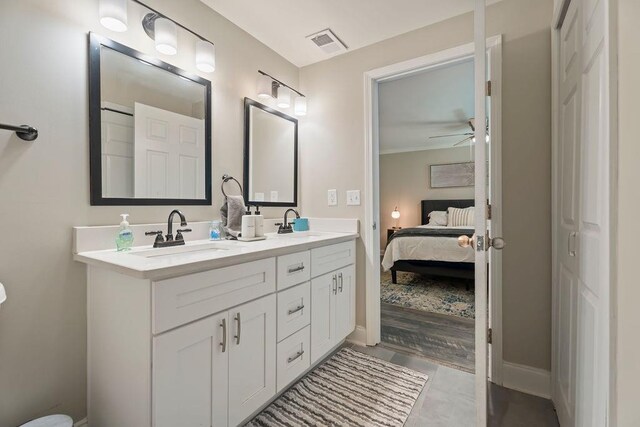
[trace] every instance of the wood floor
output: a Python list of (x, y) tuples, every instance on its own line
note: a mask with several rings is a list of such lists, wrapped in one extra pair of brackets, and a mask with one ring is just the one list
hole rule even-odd
[(381, 345), (399, 352), (403, 352), (430, 359), (439, 364), (474, 373), (474, 320), (417, 310), (389, 304), (381, 303)]

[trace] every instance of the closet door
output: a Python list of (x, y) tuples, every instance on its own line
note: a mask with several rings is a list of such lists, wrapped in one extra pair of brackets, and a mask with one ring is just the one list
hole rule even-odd
[(224, 346), (227, 321), (227, 312), (212, 316), (153, 338), (153, 383), (152, 387), (153, 403), (153, 421), (155, 427), (195, 426), (210, 427), (227, 427), (227, 399), (228, 379), (227, 375), (228, 351)]
[(557, 258), (556, 281), (557, 285), (556, 298), (557, 309), (556, 322), (556, 375), (554, 387), (554, 393), (558, 415), (562, 425), (574, 425), (577, 320), (576, 304), (578, 291), (578, 270), (577, 241), (579, 221), (580, 164), (581, 104), (582, 87), (580, 82), (582, 55), (581, 9), (579, 0), (572, 0), (560, 31), (560, 48), (558, 102), (558, 116), (557, 179), (557, 226), (556, 249)]
[(231, 325), (229, 339), (229, 426), (236, 426), (276, 394), (276, 295), (272, 294), (228, 311)]
[(338, 289), (338, 281), (337, 274), (334, 272), (312, 279), (311, 288), (311, 364), (313, 364), (329, 351), (337, 343), (335, 322), (336, 316), (336, 309), (335, 300)]

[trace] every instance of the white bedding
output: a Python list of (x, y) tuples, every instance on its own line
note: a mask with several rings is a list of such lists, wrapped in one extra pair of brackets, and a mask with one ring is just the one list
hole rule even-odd
[[(386, 248), (382, 263), (384, 270), (388, 271), (397, 260), (415, 260), (436, 261), (459, 262), (474, 262), (475, 252), (469, 248), (463, 248), (458, 245), (457, 238), (438, 236), (425, 236), (423, 237), (408, 236), (394, 238)], [(418, 228), (441, 229), (469, 229), (465, 226), (457, 227), (450, 227), (427, 225), (423, 225)]]

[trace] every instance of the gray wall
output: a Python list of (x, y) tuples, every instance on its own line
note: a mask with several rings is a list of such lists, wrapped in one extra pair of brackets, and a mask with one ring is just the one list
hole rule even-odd
[[(551, 199), (550, 28), (553, 0), (509, 0), (487, 7), (488, 35), (503, 34), (503, 169), (504, 211), (504, 236), (509, 244), (503, 255), (504, 268), (503, 313), (504, 343), (504, 360), (543, 369), (550, 369), (551, 325), (551, 294), (550, 221)], [(353, 217), (364, 219), (364, 205), (355, 207), (344, 205), (344, 190), (364, 189), (364, 128), (363, 75), (365, 71), (468, 43), (473, 40), (473, 15), (469, 13), (301, 69), (300, 79), (303, 92), (310, 93), (309, 114), (301, 124), (301, 188), (303, 211), (310, 216)], [(357, 324), (365, 326), (364, 250), (361, 241), (358, 246)], [(339, 189), (339, 207), (327, 207), (326, 191), (332, 188)]]
[(613, 330), (618, 332), (612, 335), (617, 351), (614, 385), (612, 391), (618, 400), (612, 410), (619, 426), (640, 426), (640, 405), (638, 405), (638, 382), (640, 378), (640, 342), (638, 338), (638, 326), (640, 322), (640, 311), (637, 304), (640, 299), (640, 291), (638, 275), (638, 248), (637, 237), (640, 233), (640, 224), (637, 213), (640, 209), (640, 192), (637, 187), (640, 180), (640, 169), (637, 164), (640, 157), (640, 145), (637, 138), (640, 91), (640, 29), (638, 22), (640, 18), (640, 3), (636, 0), (618, 0), (619, 9), (617, 15), (619, 26), (616, 31), (619, 38), (619, 100), (618, 104), (619, 112), (618, 130), (619, 134), (618, 173), (618, 208), (611, 220), (615, 223), (617, 219), (617, 265), (612, 265), (617, 279), (617, 295), (612, 298), (613, 308)]
[(474, 161), (469, 147), (457, 147), (453, 148), (417, 151), (380, 155), (380, 220), (382, 233), (380, 233), (381, 249), (386, 246), (387, 229), (395, 226), (396, 222), (390, 215), (396, 205), (401, 214), (399, 221), (400, 227), (409, 227), (421, 224), (421, 200), (430, 199), (474, 199), (474, 187), (442, 188), (431, 188), (430, 179), (430, 165), (466, 162)]
[[(153, 43), (143, 36), (135, 12), (129, 15), (129, 32), (122, 34), (111, 33), (98, 23), (98, 1), (40, 0), (3, 1), (0, 7), (0, 117), (2, 122), (32, 124), (40, 130), (40, 137), (33, 143), (25, 143), (9, 132), (0, 131), (0, 219), (3, 245), (0, 251), (0, 279), (7, 288), (8, 300), (0, 309), (0, 426), (17, 425), (31, 418), (53, 412), (67, 413), (77, 420), (86, 416), (86, 283), (84, 266), (73, 261), (71, 255), (71, 227), (77, 225), (117, 224), (120, 212), (129, 212), (132, 223), (160, 222), (166, 220), (170, 207), (90, 207), (89, 202), (87, 31), (94, 31), (154, 55)], [(201, 74), (213, 82), (213, 184), (215, 199), (212, 207), (182, 207), (189, 220), (205, 220), (219, 217), (219, 180), (224, 171), (241, 178), (243, 151), (243, 96), (254, 96), (257, 69), (264, 69), (295, 87), (298, 82), (298, 69), (249, 35), (196, 0), (149, 0), (149, 4), (215, 42), (217, 53), (217, 70), (213, 75)], [(171, 61), (182, 68), (195, 72), (190, 46), (179, 45), (181, 53)], [(279, 209), (270, 211), (273, 216), (283, 211)]]

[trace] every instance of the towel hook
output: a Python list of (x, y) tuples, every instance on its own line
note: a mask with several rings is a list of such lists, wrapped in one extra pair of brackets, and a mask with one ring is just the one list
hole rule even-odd
[(221, 190), (224, 196), (228, 197), (224, 189), (224, 184), (231, 180), (236, 182), (240, 190), (241, 195), (243, 192), (242, 185), (233, 177), (225, 173), (222, 177)]

